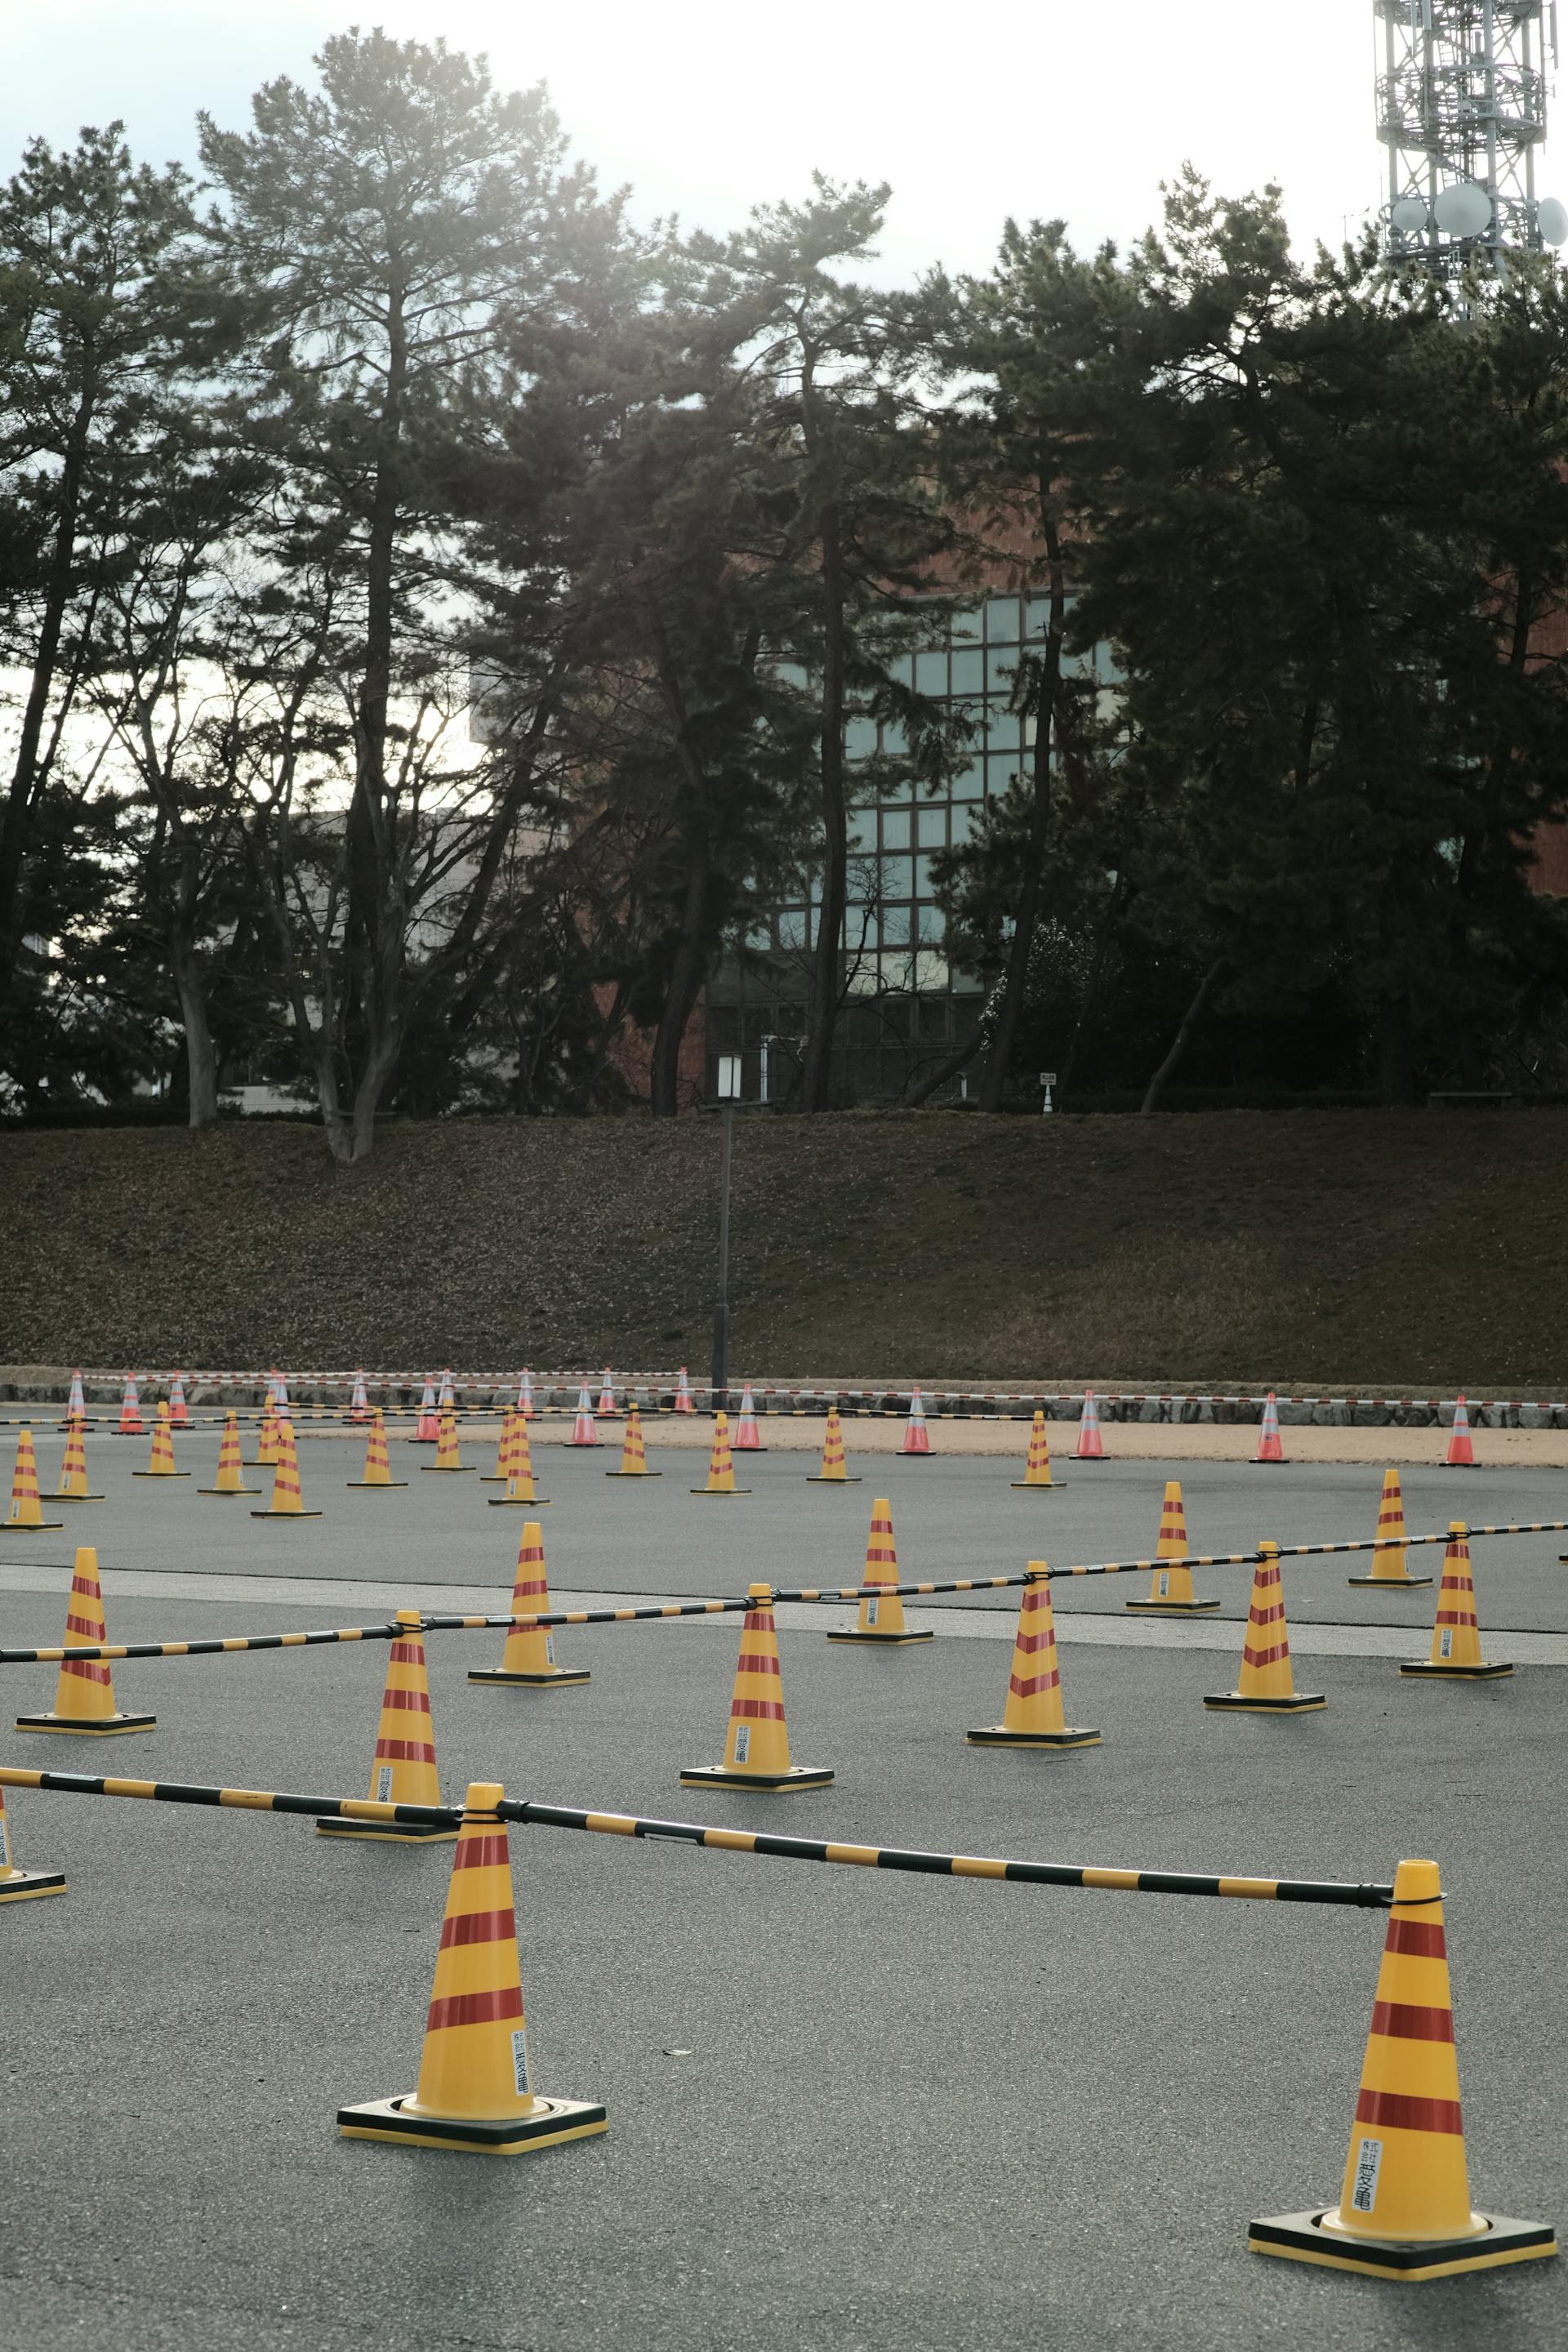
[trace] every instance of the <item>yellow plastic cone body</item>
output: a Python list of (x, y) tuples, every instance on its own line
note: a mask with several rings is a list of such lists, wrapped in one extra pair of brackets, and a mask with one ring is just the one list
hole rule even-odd
[(713, 1439), (705, 1491), (709, 1493), (736, 1493), (733, 1466), (729, 1440), (727, 1413), (721, 1410), (715, 1413)]
[(259, 1465), (275, 1466), (279, 1457), (279, 1421), (274, 1395), (269, 1388), (266, 1400), (258, 1441), (257, 1460)]
[[(53, 1713), (61, 1721), (102, 1722), (117, 1714), (110, 1666), (107, 1660), (67, 1660), (60, 1662)], [(97, 1550), (89, 1546), (77, 1549), (66, 1623), (65, 1644), (102, 1645), (107, 1640)]]
[[(889, 1497), (874, 1500), (862, 1581), (868, 1585), (896, 1585), (900, 1581)], [(902, 1598), (895, 1591), (890, 1594), (862, 1597), (856, 1623), (859, 1632), (877, 1632), (884, 1636), (906, 1632)]]
[(509, 1484), (511, 1475), (514, 1454), (514, 1410), (509, 1403), (502, 1410), (501, 1429), (498, 1444), (496, 1467), (491, 1483)]
[(23, 1427), (18, 1433), (7, 1525), (14, 1528), (42, 1528), (60, 1524), (45, 1522), (40, 1503), (35, 1448), (30, 1428)]
[[(524, 1523), (520, 1545), (511, 1604), (514, 1613), (531, 1614), (549, 1613), (550, 1605), (542, 1523), (531, 1521)], [(555, 1671), (552, 1639), (548, 1628), (514, 1627), (509, 1632), (502, 1664), (504, 1673), (535, 1675), (550, 1675)]]
[(1023, 1591), (1003, 1723), (1005, 1732), (1029, 1735), (1063, 1732), (1066, 1728), (1049, 1582), (1044, 1573), (1045, 1562), (1028, 1563), (1036, 1579)]
[(439, 1806), (441, 1801), (434, 1744), (426, 1658), (417, 1612), (398, 1612), (396, 1622), (404, 1629), (391, 1645), (368, 1794), (374, 1801)]
[(1026, 1463), (1025, 1479), (1020, 1483), (1025, 1486), (1049, 1486), (1055, 1484), (1052, 1475), (1046, 1420), (1043, 1411), (1037, 1410), (1034, 1414)]
[(398, 1482), (392, 1481), (383, 1408), (378, 1406), (374, 1409), (367, 1438), (366, 1455), (361, 1485), (367, 1486), (391, 1486)]
[(404, 2111), (430, 2117), (497, 2121), (527, 2116), (534, 2109), (521, 1981), (508, 1834), (492, 1811), (503, 1794), (499, 1784), (471, 1784), (454, 1857), (416, 2091)]
[(1259, 1546), (1261, 1557), (1256, 1566), (1237, 1692), (1242, 1697), (1289, 1697), (1294, 1688), (1277, 1546), (1266, 1543)]
[[(647, 1472), (645, 1440), (641, 1430), (639, 1410), (635, 1402), (629, 1402), (620, 1467), (620, 1475), (647, 1475)], [(731, 1465), (731, 1485), (732, 1488), (733, 1480)]]
[(178, 1475), (173, 1443), (173, 1428), (167, 1401), (159, 1401), (148, 1467), (142, 1475), (150, 1476), (173, 1476)]
[(73, 1421), (68, 1432), (61, 1471), (57, 1492), (59, 1498), (86, 1498), (89, 1494), (85, 1444), (84, 1424)]
[(6, 1904), (65, 1892), (65, 1879), (61, 1873), (23, 1869), (18, 1864), (4, 1801), (4, 1790), (0, 1788), (0, 1904)]
[(521, 1413), (514, 1415), (511, 1454), (507, 1493), (510, 1502), (536, 1501), (530, 1433), (526, 1419)]
[(441, 1411), (438, 1421), (437, 1458), (434, 1464), (426, 1466), (439, 1472), (458, 1472), (464, 1469), (458, 1445), (454, 1412), (449, 1406)]
[[(1166, 1483), (1156, 1549), (1157, 1560), (1180, 1562), (1189, 1549), (1181, 1482), (1173, 1480)], [(1190, 1604), (1194, 1601), (1191, 1567), (1184, 1564), (1158, 1568), (1154, 1570), (1148, 1599)]]
[(777, 1775), (790, 1770), (791, 1759), (772, 1591), (769, 1586), (754, 1585), (748, 1587), (749, 1608), (742, 1620), (741, 1650), (734, 1681), (724, 1758), (725, 1769), (737, 1774)]
[(818, 1482), (839, 1482), (847, 1480), (847, 1463), (841, 1426), (837, 1407), (831, 1406), (827, 1414)]
[(1429, 1661), (1434, 1665), (1481, 1666), (1482, 1661), (1467, 1528), (1460, 1522), (1450, 1523), (1450, 1539), (1446, 1549)]
[(273, 1493), (267, 1511), (251, 1514), (258, 1517), (299, 1516), (320, 1516), (314, 1513), (306, 1514), (303, 1506), (295, 1439), (291, 1423), (280, 1416), (277, 1427), (278, 1455), (275, 1467)]
[(1414, 2242), (1479, 2236), (1488, 2225), (1470, 2207), (1461, 2117), (1439, 1873), (1435, 1862), (1416, 1860), (1399, 1864), (1339, 2208), (1321, 2223), (1328, 2232)]
[(226, 1414), (214, 1489), (216, 1493), (237, 1494), (247, 1492), (243, 1481), (241, 1451), (237, 1413), (231, 1411)]

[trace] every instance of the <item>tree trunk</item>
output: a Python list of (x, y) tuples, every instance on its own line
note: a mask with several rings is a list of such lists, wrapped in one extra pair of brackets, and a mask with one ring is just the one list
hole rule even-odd
[(983, 1033), (978, 1030), (972, 1038), (956, 1047), (905, 1092), (903, 1099), (908, 1107), (921, 1107), (941, 1087), (961, 1073), (978, 1055), (984, 1042)]
[(686, 1030), (707, 973), (703, 926), (708, 884), (706, 848), (689, 844), (689, 863), (681, 935), (667, 986), (654, 1044), (650, 1074), (650, 1108), (655, 1118), (678, 1116), (680, 1055)]
[(192, 960), (178, 953), (172, 958), (174, 976), (179, 997), (185, 1034), (189, 1100), (189, 1127), (195, 1130), (216, 1126), (218, 1117), (216, 1062), (207, 1010), (205, 993), (199, 971)]
[(822, 898), (814, 944), (801, 1106), (807, 1114), (826, 1109), (828, 1102), (832, 1052), (842, 986), (840, 960), (847, 892), (847, 822), (844, 746), (844, 635), (842, 557), (839, 510), (831, 501), (824, 510), (821, 535), (824, 602), (823, 690), (820, 769), (823, 835)]
[(1152, 1115), (1166, 1085), (1181, 1061), (1201, 1021), (1226, 965), (1226, 958), (1222, 955), (1215, 960), (1202, 980), (1166, 1055), (1152, 1077), (1141, 1107), (1141, 1115)]

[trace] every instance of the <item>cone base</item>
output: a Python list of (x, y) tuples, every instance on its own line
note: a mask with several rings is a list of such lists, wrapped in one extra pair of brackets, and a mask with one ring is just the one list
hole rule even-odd
[(0, 1523), (0, 1532), (34, 1534), (43, 1532), (63, 1530), (65, 1522), (50, 1522), (40, 1518), (33, 1521), (6, 1520)]
[(487, 1507), (550, 1507), (551, 1498), (535, 1496), (531, 1497), (509, 1496), (487, 1498)]
[(277, 1511), (269, 1508), (251, 1511), (250, 1516), (260, 1520), (291, 1521), (320, 1518), (323, 1514), (319, 1510)]
[(1401, 1675), (1425, 1676), (1444, 1679), (1479, 1680), (1501, 1678), (1511, 1675), (1515, 1671), (1511, 1663), (1470, 1664), (1458, 1664), (1447, 1662), (1417, 1661), (1400, 1664)]
[(446, 2118), (411, 2112), (411, 2096), (372, 2101), (338, 2110), (336, 2120), (341, 2136), (392, 2143), (406, 2143), (468, 2152), (509, 2156), (606, 2131), (607, 2116), (602, 2105), (539, 2096), (531, 2113), (505, 2121)]
[(408, 1481), (381, 1480), (345, 1481), (345, 1487), (352, 1490), (366, 1490), (371, 1491), (383, 1490), (391, 1491), (406, 1489)]
[(663, 1475), (662, 1472), (653, 1470), (629, 1471), (616, 1469), (603, 1474), (609, 1478), (626, 1478), (637, 1479), (659, 1477)]
[(351, 1817), (328, 1816), (318, 1818), (316, 1824), (318, 1833), (331, 1837), (395, 1843), (418, 1843), (454, 1842), (458, 1834), (458, 1827), (446, 1828), (412, 1826), (384, 1828), (373, 1823), (358, 1822)]
[(1058, 1489), (1062, 1483), (1053, 1478), (1038, 1479), (1026, 1479), (1010, 1482), (1011, 1488), (1017, 1491), (1035, 1489), (1038, 1490)]
[(1475, 1469), (1484, 1466), (1473, 1459), (1456, 1461), (1446, 1456), (1436, 1466), (1445, 1467), (1462, 1467), (1468, 1469)]
[(893, 1458), (903, 1460), (912, 1459), (928, 1460), (933, 1458), (929, 1446), (916, 1449), (900, 1449)]
[(759, 1444), (750, 1444), (739, 1441), (732, 1441), (731, 1450), (749, 1453), (767, 1453), (770, 1449)]
[(864, 1483), (860, 1475), (825, 1475), (821, 1474), (807, 1474), (805, 1483), (842, 1485), (851, 1485)]
[(106, 1498), (102, 1493), (62, 1493), (57, 1491), (43, 1498), (56, 1506), (81, 1503), (93, 1503)]
[(17, 1731), (45, 1732), (91, 1737), (101, 1737), (148, 1730), (154, 1727), (156, 1721), (154, 1715), (121, 1713), (99, 1719), (76, 1719), (50, 1712), (19, 1717), (15, 1720)]
[(63, 1873), (30, 1871), (16, 1867), (9, 1877), (0, 1881), (0, 1904), (36, 1898), (65, 1892), (66, 1881)]
[(1430, 1588), (1434, 1582), (1434, 1578), (1407, 1576), (1396, 1577), (1369, 1575), (1362, 1577), (1351, 1577), (1347, 1579), (1347, 1586), (1363, 1589), (1401, 1591)]
[(419, 1465), (421, 1475), (474, 1475), (475, 1466), (463, 1465), (446, 1465), (437, 1464)]
[(159, 1478), (168, 1480), (183, 1480), (188, 1478), (192, 1474), (176, 1470), (162, 1470), (156, 1471), (148, 1469), (133, 1471), (132, 1475), (137, 1478)]
[(530, 1687), (548, 1687), (559, 1685), (584, 1685), (591, 1679), (590, 1670), (553, 1668), (539, 1673), (510, 1672), (501, 1667), (469, 1670), (468, 1676), (469, 1683), (510, 1685)]
[(1247, 1696), (1237, 1692), (1204, 1696), (1203, 1704), (1209, 1710), (1273, 1713), (1295, 1713), (1321, 1710), (1326, 1707), (1326, 1695), (1293, 1694), (1288, 1696)]
[(736, 1487), (705, 1487), (689, 1490), (693, 1495), (706, 1496), (715, 1496), (724, 1498), (733, 1498), (749, 1496), (752, 1490)]
[(1282, 1454), (1251, 1456), (1252, 1466), (1284, 1466), (1284, 1461)]
[(1102, 1463), (1106, 1458), (1103, 1454), (1089, 1454), (1075, 1453), (1070, 1454), (1065, 1458), (1074, 1463)]
[(1142, 1598), (1125, 1601), (1123, 1608), (1140, 1613), (1175, 1616), (1187, 1616), (1217, 1609), (1221, 1605), (1219, 1599), (1201, 1598), (1184, 1601), (1163, 1598)]
[(1414, 2283), (1556, 2255), (1558, 2250), (1552, 2228), (1500, 2215), (1482, 2217), (1488, 2224), (1484, 2235), (1419, 2242), (1354, 2237), (1327, 2231), (1321, 2225), (1334, 2209), (1319, 2209), (1253, 2221), (1247, 2241), (1250, 2251), (1373, 2276)]
[(832, 1643), (892, 1646), (899, 1646), (934, 1640), (934, 1630), (889, 1632), (858, 1628), (828, 1632), (825, 1638)]
[(1101, 1735), (1098, 1730), (1082, 1727), (1069, 1727), (1059, 1733), (1024, 1733), (1012, 1731), (1001, 1725), (970, 1729), (965, 1736), (968, 1744), (1058, 1751), (1101, 1744)]
[(681, 1769), (679, 1784), (686, 1787), (716, 1788), (778, 1793), (814, 1790), (826, 1787), (834, 1781), (834, 1769), (792, 1766), (785, 1772), (773, 1774), (748, 1771), (720, 1765)]

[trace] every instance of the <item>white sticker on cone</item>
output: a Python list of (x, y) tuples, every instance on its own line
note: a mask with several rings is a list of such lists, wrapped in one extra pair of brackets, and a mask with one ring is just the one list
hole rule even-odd
[(1168, 1571), (1161, 1571), (1158, 1578), (1157, 1591), (1160, 1597), (1165, 1597), (1169, 1594), (1170, 1587), (1170, 1579)]
[(525, 2027), (521, 2027), (511, 2032), (511, 2044), (515, 2090), (519, 2096), (531, 2095), (530, 2067)]
[(1439, 1637), (1439, 1656), (1444, 1659), (1451, 1659), (1453, 1647), (1453, 1627), (1445, 1627), (1440, 1629)]
[(10, 1859), (8, 1844), (7, 1825), (4, 1818), (0, 1818), (0, 1872), (10, 1868)]
[(391, 1802), (394, 1776), (394, 1767), (390, 1764), (382, 1764), (377, 1770), (376, 1800), (380, 1802)]
[(552, 1634), (547, 1633), (545, 1641), (546, 1663), (552, 1666), (556, 1664), (553, 1638)]
[(1352, 2206), (1355, 2211), (1370, 2213), (1374, 2210), (1377, 2186), (1383, 2151), (1383, 2142), (1377, 2139), (1363, 2138), (1358, 2150), (1352, 2185)]
[(867, 1621), (868, 1626), (876, 1626), (878, 1620), (878, 1615), (879, 1603), (878, 1599), (872, 1598), (867, 1603)]
[(734, 1760), (736, 1765), (743, 1765), (748, 1761), (751, 1738), (751, 1726), (743, 1723), (736, 1730), (734, 1743)]

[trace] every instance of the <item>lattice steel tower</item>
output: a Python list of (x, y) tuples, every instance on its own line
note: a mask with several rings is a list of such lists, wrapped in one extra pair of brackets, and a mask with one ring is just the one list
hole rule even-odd
[(1374, 0), (1382, 55), (1377, 93), (1379, 134), (1388, 150), (1387, 194), (1381, 213), (1385, 250), (1391, 259), (1413, 261), (1440, 278), (1454, 279), (1473, 269), (1506, 276), (1508, 258), (1563, 244), (1568, 236), (1568, 209), (1552, 198), (1537, 198), (1536, 155), (1546, 133), (1547, 59), (1556, 66), (1556, 0)]

